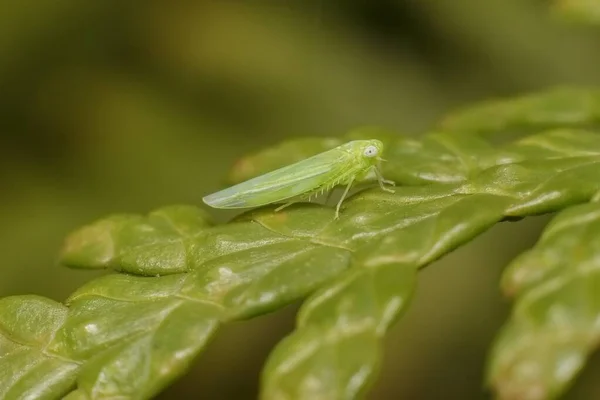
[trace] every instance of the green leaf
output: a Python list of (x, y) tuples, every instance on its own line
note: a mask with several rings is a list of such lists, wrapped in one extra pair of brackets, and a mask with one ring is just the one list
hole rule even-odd
[(198, 208), (186, 206), (172, 206), (152, 213), (145, 217), (133, 215), (119, 215), (111, 217), (77, 231), (67, 238), (62, 253), (62, 263), (67, 266), (78, 268), (96, 269), (111, 268), (116, 270), (135, 274), (156, 275), (172, 274), (189, 270), (192, 260), (188, 259), (188, 254), (193, 252), (194, 236), (199, 235), (202, 230), (210, 226), (207, 216)]
[(501, 138), (501, 134), (513, 134), (517, 132), (523, 134), (536, 133), (543, 129), (562, 127), (594, 128), (600, 126), (600, 90), (568, 87), (564, 87), (511, 99), (493, 100), (466, 109), (448, 116), (441, 121), (441, 129), (445, 131), (491, 135)]
[(415, 288), (417, 271), (413, 264), (400, 265), (391, 255), (366, 265), (358, 265), (332, 284), (315, 294), (303, 307), (298, 319), (298, 326), (295, 332), (283, 341), (272, 354), (264, 371), (262, 397), (270, 399), (322, 399), (354, 398), (363, 393), (376, 374), (382, 354), (382, 338), (390, 324), (399, 317), (402, 311), (406, 310)]
[(181, 289), (185, 283), (185, 275), (173, 275), (156, 278), (150, 278), (125, 275), (110, 275), (91, 282), (73, 294), (68, 301), (70, 314), (57, 334), (53, 348), (78, 360), (86, 361), (77, 379), (77, 398), (111, 398), (121, 396), (131, 396), (135, 398), (148, 398), (155, 394), (169, 382), (181, 374), (216, 331), (222, 310), (218, 304), (183, 296)]
[(537, 245), (514, 261), (505, 272), (503, 278), (503, 289), (516, 300), (511, 317), (496, 342), (490, 359), (489, 380), (503, 399), (552, 399), (563, 393), (583, 366), (589, 353), (594, 350), (600, 338), (600, 330), (597, 322), (600, 316), (600, 203), (592, 203), (571, 208), (559, 214), (546, 229)]
[(2, 366), (0, 370), (0, 398), (7, 399), (23, 399), (27, 398), (44, 399), (52, 399), (59, 398), (73, 386), (80, 364), (64, 355), (49, 348), (57, 332), (63, 325), (68, 315), (68, 308), (63, 305), (38, 296), (15, 296), (0, 299), (0, 361)]
[[(386, 143), (384, 175), (399, 182), (395, 195), (371, 187), (345, 201), (340, 220), (333, 220), (333, 208), (314, 204), (298, 204), (276, 213), (273, 206), (252, 210), (223, 225), (214, 225), (202, 210), (189, 206), (170, 206), (145, 215), (108, 216), (68, 236), (61, 257), (64, 264), (74, 268), (109, 269), (115, 272), (80, 287), (63, 305), (35, 297), (13, 297), (1, 300), (0, 387), (14, 398), (24, 398), (33, 389), (49, 398), (88, 399), (123, 397), (149, 399), (184, 372), (212, 338), (220, 324), (274, 311), (289, 303), (306, 297), (295, 330), (273, 350), (262, 376), (262, 399), (360, 398), (376, 378), (386, 331), (406, 310), (415, 292), (418, 270), (469, 241), (502, 220), (557, 211), (589, 201), (600, 191), (600, 138), (596, 131), (600, 108), (597, 91), (563, 89), (497, 102), (459, 112), (418, 141), (377, 128), (362, 128), (338, 139), (301, 139), (244, 158), (232, 171), (233, 180), (245, 179), (352, 139), (374, 137)], [(558, 342), (541, 304), (536, 307), (539, 324), (515, 317), (534, 302), (527, 297), (544, 291), (553, 278), (565, 283), (572, 269), (553, 262), (552, 253), (545, 253), (541, 263), (535, 255), (522, 256), (531, 263), (517, 263), (507, 271), (503, 286), (518, 297), (514, 314), (493, 355), (489, 378), (502, 398), (535, 390), (541, 381), (548, 393), (560, 393), (572, 379), (573, 372), (558, 383), (548, 378), (554, 371), (543, 369), (543, 379), (525, 379), (515, 368), (521, 360), (549, 360), (573, 349)], [(593, 228), (582, 233), (550, 227), (557, 242), (571, 245), (580, 258), (564, 255), (560, 260), (578, 260), (594, 252)], [(560, 284), (552, 301), (562, 302), (580, 310), (593, 310), (595, 300), (590, 296), (570, 300), (574, 292)], [(516, 131), (528, 134), (502, 144), (492, 142), (492, 135), (503, 136)], [(591, 341), (573, 341), (582, 360), (589, 354)], [(523, 348), (524, 337), (539, 345)], [(580, 285), (591, 284), (582, 272)]]

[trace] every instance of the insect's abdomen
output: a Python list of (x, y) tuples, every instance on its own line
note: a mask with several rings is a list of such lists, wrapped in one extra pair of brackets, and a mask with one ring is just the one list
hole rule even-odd
[(350, 169), (348, 153), (333, 148), (332, 150), (252, 179), (202, 198), (204, 202), (213, 208), (240, 208), (255, 207), (282, 201), (313, 191), (334, 181)]
[(292, 184), (288, 184), (274, 187), (262, 187), (262, 185), (251, 186), (251, 181), (244, 182), (242, 190), (236, 186), (224, 190), (205, 197), (202, 200), (211, 207), (220, 208), (237, 208), (256, 207), (281, 201), (297, 196), (315, 189), (318, 185), (315, 186), (313, 179), (303, 179)]

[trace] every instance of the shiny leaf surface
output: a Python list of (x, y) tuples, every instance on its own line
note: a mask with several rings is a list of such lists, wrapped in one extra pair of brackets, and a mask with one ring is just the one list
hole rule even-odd
[[(565, 210), (551, 225), (537, 247), (510, 266), (502, 283), (506, 291), (516, 297), (516, 307), (491, 356), (489, 380), (502, 398), (511, 399), (524, 394), (560, 394), (582, 366), (595, 341), (596, 306), (594, 284), (597, 203), (585, 204), (600, 191), (600, 138), (594, 128), (600, 117), (600, 102), (595, 91), (562, 89), (467, 109), (446, 119), (439, 129), (416, 141), (378, 128), (364, 128), (337, 139), (300, 139), (244, 158), (231, 173), (233, 180), (245, 179), (355, 138), (378, 137), (386, 146), (384, 173), (399, 183), (395, 195), (370, 187), (345, 201), (340, 220), (334, 220), (332, 207), (302, 203), (275, 213), (272, 206), (246, 212), (224, 225), (214, 225), (203, 210), (190, 206), (165, 207), (145, 215), (114, 215), (77, 230), (66, 239), (61, 262), (72, 268), (110, 269), (115, 273), (91, 281), (71, 295), (64, 305), (35, 296), (18, 296), (0, 299), (0, 394), (5, 398), (26, 398), (33, 395), (49, 399), (150, 398), (183, 373), (218, 330), (220, 324), (274, 311), (297, 299), (307, 298), (298, 316), (297, 328), (274, 349), (263, 372), (261, 397), (265, 399), (349, 399), (361, 397), (377, 376), (385, 332), (406, 310), (414, 296), (418, 270), (465, 243), (504, 219)], [(496, 144), (490, 138), (525, 129), (517, 140)]]

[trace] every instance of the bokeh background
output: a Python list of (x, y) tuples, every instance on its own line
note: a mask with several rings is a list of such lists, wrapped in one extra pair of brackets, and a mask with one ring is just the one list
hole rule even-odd
[[(548, 1), (532, 0), (284, 0), (258, 1), (148, 0), (5, 0), (0, 2), (0, 246), (2, 257), (0, 296), (34, 293), (62, 301), (78, 286), (94, 277), (94, 273), (69, 270), (56, 264), (57, 253), (67, 232), (109, 213), (144, 213), (161, 206), (177, 203), (200, 205), (202, 196), (221, 187), (231, 164), (241, 155), (292, 137), (339, 134), (362, 125), (381, 125), (406, 135), (421, 135), (444, 113), (471, 102), (567, 84), (594, 85), (600, 83), (600, 31), (562, 23), (548, 14)], [(498, 282), (503, 267), (518, 253), (532, 245), (548, 218), (541, 217), (514, 223), (504, 223), (422, 272), (417, 298), (407, 316), (389, 333), (382, 373), (368, 397), (372, 399), (490, 399), (482, 384), (487, 349), (511, 306), (499, 293)], [(163, 393), (159, 398), (256, 399), (260, 369), (271, 348), (293, 327), (297, 304), (273, 314), (226, 326), (188, 374)], [(600, 371), (600, 360), (595, 357), (566, 399), (600, 399), (600, 384), (594, 378)]]

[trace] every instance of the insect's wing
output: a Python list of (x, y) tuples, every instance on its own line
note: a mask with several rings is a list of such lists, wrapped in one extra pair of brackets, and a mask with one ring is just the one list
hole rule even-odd
[(215, 208), (240, 208), (255, 207), (273, 203), (292, 198), (316, 189), (326, 183), (333, 181), (347, 169), (352, 157), (348, 152), (340, 148), (336, 148), (252, 179), (207, 196), (202, 199), (208, 205)]

